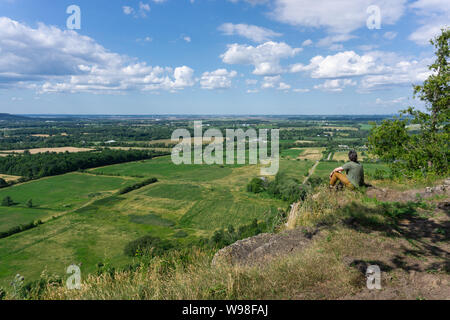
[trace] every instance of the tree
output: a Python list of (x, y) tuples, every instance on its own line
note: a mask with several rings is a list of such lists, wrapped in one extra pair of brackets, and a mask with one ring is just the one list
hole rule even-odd
[(27, 207), (30, 208), (34, 207), (33, 206), (33, 202), (32, 199), (29, 199), (27, 203)]
[[(395, 173), (408, 176), (417, 175), (423, 176), (429, 173), (440, 174), (447, 174), (449, 170), (448, 161), (450, 154), (449, 142), (450, 138), (450, 125), (449, 121), (450, 115), (450, 73), (448, 64), (449, 54), (450, 29), (442, 29), (441, 34), (429, 42), (435, 46), (436, 61), (428, 67), (432, 73), (423, 84), (414, 86), (414, 96), (425, 103), (425, 112), (412, 107), (400, 112), (400, 117), (393, 120), (386, 120), (379, 126), (372, 128), (369, 140), (369, 150), (384, 160), (390, 161)], [(411, 124), (415, 126), (411, 130)]]
[(8, 186), (8, 183), (2, 178), (0, 178), (0, 188)]
[(10, 196), (5, 196), (7, 197), (3, 198), (2, 202), (2, 206), (10, 207), (11, 206), (14, 204), (13, 201)]

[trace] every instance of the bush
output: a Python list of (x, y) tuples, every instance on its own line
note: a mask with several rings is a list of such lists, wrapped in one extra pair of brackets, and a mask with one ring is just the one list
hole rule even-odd
[(10, 196), (6, 196), (2, 201), (2, 206), (9, 207), (13, 205), (14, 203)]
[(158, 181), (156, 178), (151, 178), (143, 181), (130, 186), (124, 188), (119, 191), (119, 194), (122, 195), (130, 192), (141, 188), (148, 185), (155, 183)]
[(0, 188), (6, 187), (10, 185), (2, 178), (0, 178)]
[(249, 192), (256, 193), (260, 193), (264, 191), (264, 181), (260, 178), (253, 178), (249, 184), (247, 186), (247, 191)]
[(149, 255), (150, 256), (160, 256), (165, 252), (169, 250), (175, 248), (169, 241), (163, 240), (157, 237), (153, 237), (148, 235), (140, 238), (129, 243), (125, 246), (124, 251), (125, 255), (132, 257), (139, 256)]
[(19, 233), (24, 231), (29, 230), (43, 224), (41, 220), (36, 221), (38, 222), (32, 222), (27, 224), (14, 227), (4, 232), (0, 232), (0, 239), (8, 237), (14, 234)]
[(298, 180), (287, 176), (283, 173), (278, 173), (275, 178), (275, 180), (270, 183), (267, 190), (269, 194), (277, 198), (290, 202), (296, 202), (305, 198), (308, 193), (309, 188), (307, 186), (300, 184)]

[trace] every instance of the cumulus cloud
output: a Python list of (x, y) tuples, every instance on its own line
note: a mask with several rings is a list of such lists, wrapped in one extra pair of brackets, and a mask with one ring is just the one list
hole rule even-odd
[(33, 88), (41, 92), (84, 92), (109, 93), (130, 90), (178, 90), (194, 85), (193, 70), (185, 65), (174, 69), (170, 67), (149, 66), (146, 62), (140, 62), (125, 56), (109, 51), (89, 37), (80, 35), (74, 31), (38, 24), (36, 29), (5, 17), (0, 17), (0, 40), (2, 53), (0, 57), (0, 81), (3, 87), (17, 86)]
[(319, 89), (324, 91), (335, 92), (339, 92), (343, 91), (344, 88), (348, 86), (355, 86), (356, 82), (350, 79), (334, 79), (330, 80), (327, 80), (323, 83), (319, 85), (314, 86), (315, 89)]
[(200, 82), (202, 88), (210, 90), (219, 89), (223, 89), (230, 88), (232, 84), (232, 79), (237, 75), (237, 71), (229, 71), (225, 69), (218, 69), (212, 72), (207, 72), (203, 73)]
[[(431, 61), (430, 59), (415, 60), (402, 57), (394, 53), (378, 51), (374, 51), (359, 55), (353, 51), (346, 51), (324, 57), (322, 56), (317, 56), (311, 59), (309, 64), (295, 64), (290, 67), (291, 73), (302, 72), (310, 73), (311, 78), (328, 79), (338, 78), (361, 77), (360, 87), (364, 90), (372, 90), (389, 87), (395, 85), (407, 85), (424, 81), (431, 74), (427, 67)], [(327, 85), (321, 89), (329, 89), (331, 85), (336, 84), (335, 82), (325, 84)]]
[(450, 25), (448, 17), (450, 16), (450, 7), (447, 0), (418, 0), (409, 5), (419, 18), (418, 21), (423, 25), (413, 32), (409, 37), (409, 39), (420, 45), (429, 45), (429, 40), (440, 34), (442, 28), (449, 27)]
[(321, 56), (317, 56), (311, 59), (309, 65), (296, 64), (291, 67), (291, 72), (310, 71), (312, 78), (331, 78), (355, 76), (364, 75), (369, 73), (378, 72), (378, 66), (376, 65), (374, 57), (368, 54), (361, 56), (352, 51), (346, 51), (344, 52), (340, 52), (334, 55), (330, 55), (326, 57)]
[(269, 29), (253, 25), (241, 24), (224, 23), (218, 28), (223, 34), (228, 35), (238, 35), (244, 37), (253, 41), (259, 43), (271, 40), (275, 37), (279, 37), (283, 35), (273, 31)]
[(275, 0), (272, 15), (276, 20), (293, 25), (298, 26), (318, 28), (323, 27), (333, 33), (346, 34), (364, 26), (365, 28), (368, 15), (366, 11), (369, 6), (374, 5), (380, 7), (382, 14), (382, 24), (394, 24), (403, 15), (405, 8), (406, 0), (324, 0), (320, 1), (300, 0)]
[(258, 75), (270, 75), (279, 74), (284, 71), (280, 64), (280, 60), (283, 59), (293, 57), (303, 50), (300, 48), (293, 48), (283, 42), (276, 42), (270, 41), (255, 47), (255, 46), (235, 44), (228, 45), (228, 49), (221, 57), (224, 63), (231, 64), (236, 64), (253, 65), (254, 67), (253, 74)]

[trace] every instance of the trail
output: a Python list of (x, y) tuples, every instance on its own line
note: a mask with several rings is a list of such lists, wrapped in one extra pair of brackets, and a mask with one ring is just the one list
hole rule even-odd
[[(298, 212), (298, 209), (301, 203), (302, 202), (296, 202), (298, 203), (294, 203), (291, 205), (291, 209), (286, 223), (286, 228), (291, 229), (295, 227), (296, 212)], [(316, 169), (320, 162), (320, 160), (319, 159), (309, 171), (308, 176), (304, 179), (303, 184), (306, 184), (310, 178), (315, 172)], [(330, 160), (332, 153), (329, 153), (327, 160)]]

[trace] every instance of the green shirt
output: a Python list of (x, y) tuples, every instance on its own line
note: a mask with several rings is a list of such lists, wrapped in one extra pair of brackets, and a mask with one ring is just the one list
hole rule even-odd
[(363, 167), (360, 163), (352, 162), (348, 162), (342, 167), (345, 171), (348, 179), (355, 187), (359, 187), (364, 186), (364, 171)]

